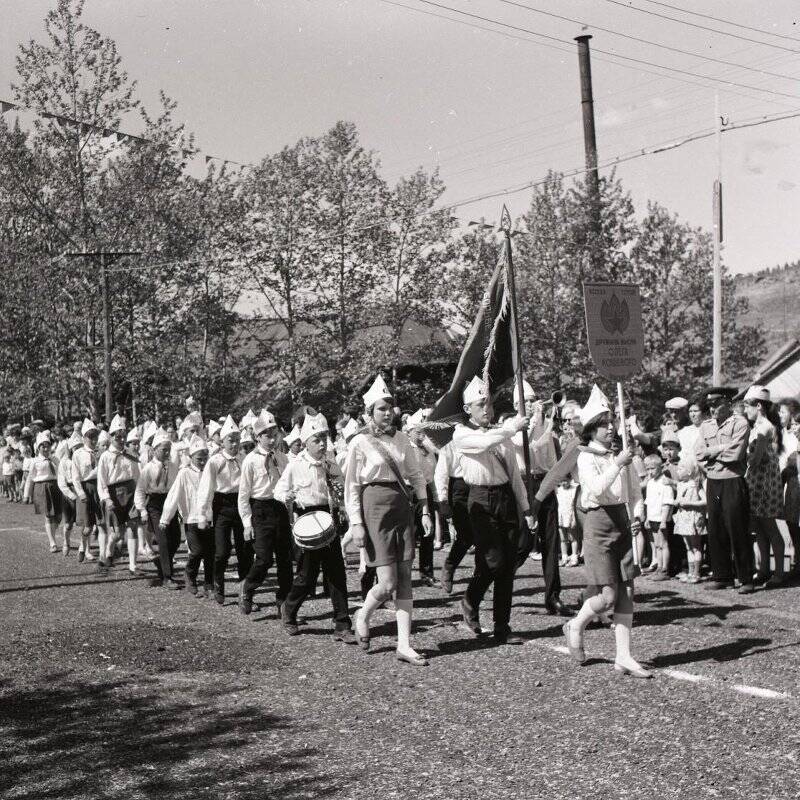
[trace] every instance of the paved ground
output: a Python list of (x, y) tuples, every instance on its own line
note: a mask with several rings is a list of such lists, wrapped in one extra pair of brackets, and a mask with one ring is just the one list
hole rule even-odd
[[(389, 613), (379, 612), (372, 654), (331, 642), (326, 600), (309, 602), (302, 636), (289, 640), (276, 620), (271, 592), (260, 594), (264, 609), (246, 619), (237, 612), (232, 589), (226, 606), (151, 587), (119, 565), (109, 577), (98, 578), (90, 565), (49, 553), (32, 510), (0, 501), (0, 797), (39, 800), (47, 798), (164, 798), (257, 800), (307, 798), (745, 798), (798, 798), (800, 790), (800, 588), (764, 591), (746, 598), (670, 583), (637, 582), (635, 653), (657, 670), (652, 682), (616, 677), (612, 670), (613, 636), (609, 631), (589, 631), (586, 647), (593, 660), (577, 668), (563, 652), (559, 621), (543, 612), (539, 564), (530, 561), (517, 581), (512, 625), (527, 640), (525, 646), (500, 648), (470, 637), (458, 624), (458, 602), (433, 589), (415, 589), (415, 643), (432, 657), (428, 669), (413, 668), (394, 661)], [(582, 583), (581, 569), (562, 570), (565, 600), (575, 602)], [(456, 599), (468, 576), (466, 566), (458, 574)], [(350, 586), (355, 591), (358, 576), (350, 570)]]

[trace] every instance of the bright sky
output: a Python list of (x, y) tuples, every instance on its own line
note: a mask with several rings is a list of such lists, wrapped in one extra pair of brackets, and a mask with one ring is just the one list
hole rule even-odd
[[(320, 135), (341, 118), (357, 123), (364, 145), (381, 153), (385, 178), (393, 180), (419, 166), (439, 166), (448, 188), (445, 201), (454, 202), (515, 187), (542, 177), (549, 168), (567, 171), (584, 165), (577, 59), (573, 38), (582, 27), (519, 7), (526, 6), (587, 22), (591, 40), (600, 162), (714, 127), (714, 88), (719, 88), (721, 111), (732, 123), (800, 110), (800, 5), (794, 0), (755, 3), (750, 0), (625, 0), (645, 14), (609, 0), (435, 0), (442, 5), (566, 41), (566, 45), (410, 0), (316, 0), (87, 0), (84, 21), (116, 40), (127, 71), (138, 80), (141, 100), (154, 107), (160, 87), (179, 102), (179, 110), (204, 153), (250, 163), (306, 135)], [(735, 273), (800, 258), (798, 203), (800, 196), (800, 117), (723, 134), (723, 169), (726, 261)], [(666, 153), (640, 158), (617, 167), (641, 214), (648, 200), (656, 200), (695, 225), (711, 226), (711, 188), (717, 170), (714, 137)], [(17, 43), (41, 36), (49, 0), (0, 0), (0, 98), (8, 99)], [(524, 212), (531, 193), (524, 191), (460, 207), (459, 217), (497, 219), (503, 201), (515, 215)], [(596, 26), (738, 65), (713, 63), (598, 30)], [(741, 84), (732, 85), (612, 58), (599, 50)], [(734, 38), (654, 16), (660, 14), (744, 37)], [(777, 35), (734, 26), (707, 17), (731, 21)], [(704, 17), (689, 15), (679, 8), (698, 10)]]

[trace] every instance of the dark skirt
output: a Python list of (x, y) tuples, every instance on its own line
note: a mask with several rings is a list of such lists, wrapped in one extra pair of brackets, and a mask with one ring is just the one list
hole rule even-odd
[(76, 502), (76, 524), (83, 529), (91, 529), (98, 521), (103, 522), (101, 507), (98, 493), (96, 480), (90, 481), (83, 481), (82, 486), (86, 496), (86, 500), (78, 498)]
[(46, 481), (38, 482), (33, 483), (33, 502), (36, 515), (44, 515), (49, 520), (60, 520), (62, 511), (62, 496), (55, 479)]
[(112, 507), (109, 509), (107, 522), (111, 525), (114, 521), (118, 525), (125, 525), (130, 521), (134, 521), (138, 519), (138, 513), (134, 506), (134, 496), (136, 485), (135, 480), (128, 480), (108, 485), (108, 489)]
[(363, 487), (361, 498), (364, 524), (367, 532), (366, 543), (366, 562), (369, 567), (385, 566), (396, 563), (413, 560), (415, 552), (414, 523), (413, 509), (406, 495), (396, 482), (371, 483)]
[(584, 515), (583, 528), (583, 552), (588, 585), (611, 586), (632, 580), (641, 573), (634, 563), (632, 535), (626, 505), (612, 505), (588, 510)]

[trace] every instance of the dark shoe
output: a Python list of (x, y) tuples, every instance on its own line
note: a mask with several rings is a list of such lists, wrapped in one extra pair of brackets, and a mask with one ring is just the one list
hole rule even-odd
[(96, 570), (99, 574), (107, 574), (109, 570), (110, 566), (108, 562), (101, 559), (98, 559)]
[(175, 591), (176, 590), (181, 590), (182, 586), (171, 578), (167, 578), (162, 580), (162, 586), (167, 589)]
[(705, 589), (712, 591), (728, 590), (733, 588), (733, 583), (729, 581), (710, 580), (705, 585)]
[(148, 584), (150, 588), (161, 588), (162, 586), (162, 580), (159, 578), (154, 578), (150, 579), (149, 584)]
[(77, 560), (78, 564), (83, 562), (85, 557), (85, 553), (83, 550), (79, 550), (77, 554)]
[(223, 592), (215, 588), (214, 594), (214, 598), (216, 602), (220, 605), (224, 605), (225, 600), (225, 596)]
[(423, 585), (433, 588), (438, 588), (440, 585), (439, 581), (432, 575), (423, 573), (420, 577)]
[(751, 594), (755, 591), (753, 583), (743, 583), (737, 590), (738, 594), (743, 595), (747, 594)]
[(246, 593), (244, 582), (241, 583), (239, 595), (239, 604), (240, 612), (245, 615), (249, 615), (252, 611), (252, 598), (248, 596), (247, 591)]
[(333, 631), (333, 640), (348, 644), (356, 644), (356, 637), (352, 630), (346, 629)]
[(193, 596), (197, 596), (200, 594), (200, 590), (197, 584), (187, 578), (185, 584), (185, 588), (188, 593)]
[(213, 585), (209, 584), (197, 585), (196, 597), (203, 599), (213, 596)]
[(752, 586), (760, 586), (765, 585), (768, 581), (768, 576), (764, 575), (756, 575), (752, 581)]
[(786, 582), (786, 577), (781, 575), (773, 574), (767, 581), (765, 585), (767, 589), (774, 588), (778, 588), (783, 586)]
[(286, 633), (290, 636), (295, 636), (299, 634), (299, 628), (296, 620), (289, 618), (285, 604), (281, 604), (280, 609), (280, 617)]
[(440, 582), (442, 588), (447, 595), (451, 594), (453, 589), (453, 570), (444, 565), (441, 570), (440, 575)]
[(548, 613), (555, 616), (569, 617), (572, 616), (572, 612), (560, 599), (556, 599), (550, 603), (546, 603), (545, 607)]
[(461, 603), (461, 609), (464, 622), (473, 634), (477, 636), (481, 634), (482, 630), (479, 621), (476, 617), (475, 612), (471, 609), (467, 603), (466, 598), (462, 598)]
[(497, 645), (523, 645), (523, 639), (509, 631), (507, 632), (499, 632), (495, 631), (493, 637)]

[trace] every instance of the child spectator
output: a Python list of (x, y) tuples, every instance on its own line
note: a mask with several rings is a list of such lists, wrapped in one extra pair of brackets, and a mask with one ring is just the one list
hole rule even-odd
[(669, 531), (674, 493), (671, 483), (663, 474), (663, 462), (660, 456), (651, 453), (645, 459), (645, 466), (649, 476), (647, 481), (645, 502), (647, 517), (647, 526), (652, 537), (654, 556), (653, 563), (657, 565), (654, 574), (654, 580), (666, 580), (670, 577), (668, 573), (669, 561), (669, 545), (667, 535)]
[(706, 533), (705, 519), (706, 497), (700, 478), (699, 468), (689, 462), (683, 462), (676, 467), (677, 485), (674, 518), (675, 534), (683, 537), (686, 544), (688, 571), (685, 582), (695, 584), (700, 582), (700, 573), (702, 561), (702, 536)]
[(575, 522), (575, 510), (574, 505), (577, 485), (568, 475), (556, 489), (558, 509), (558, 519), (561, 543), (561, 559), (558, 566), (567, 566), (574, 567), (578, 566), (578, 545)]
[(12, 452), (11, 448), (7, 448), (3, 454), (2, 467), (2, 478), (4, 495), (9, 503), (15, 501), (15, 491), (14, 486), (15, 482), (14, 467), (12, 457)]

